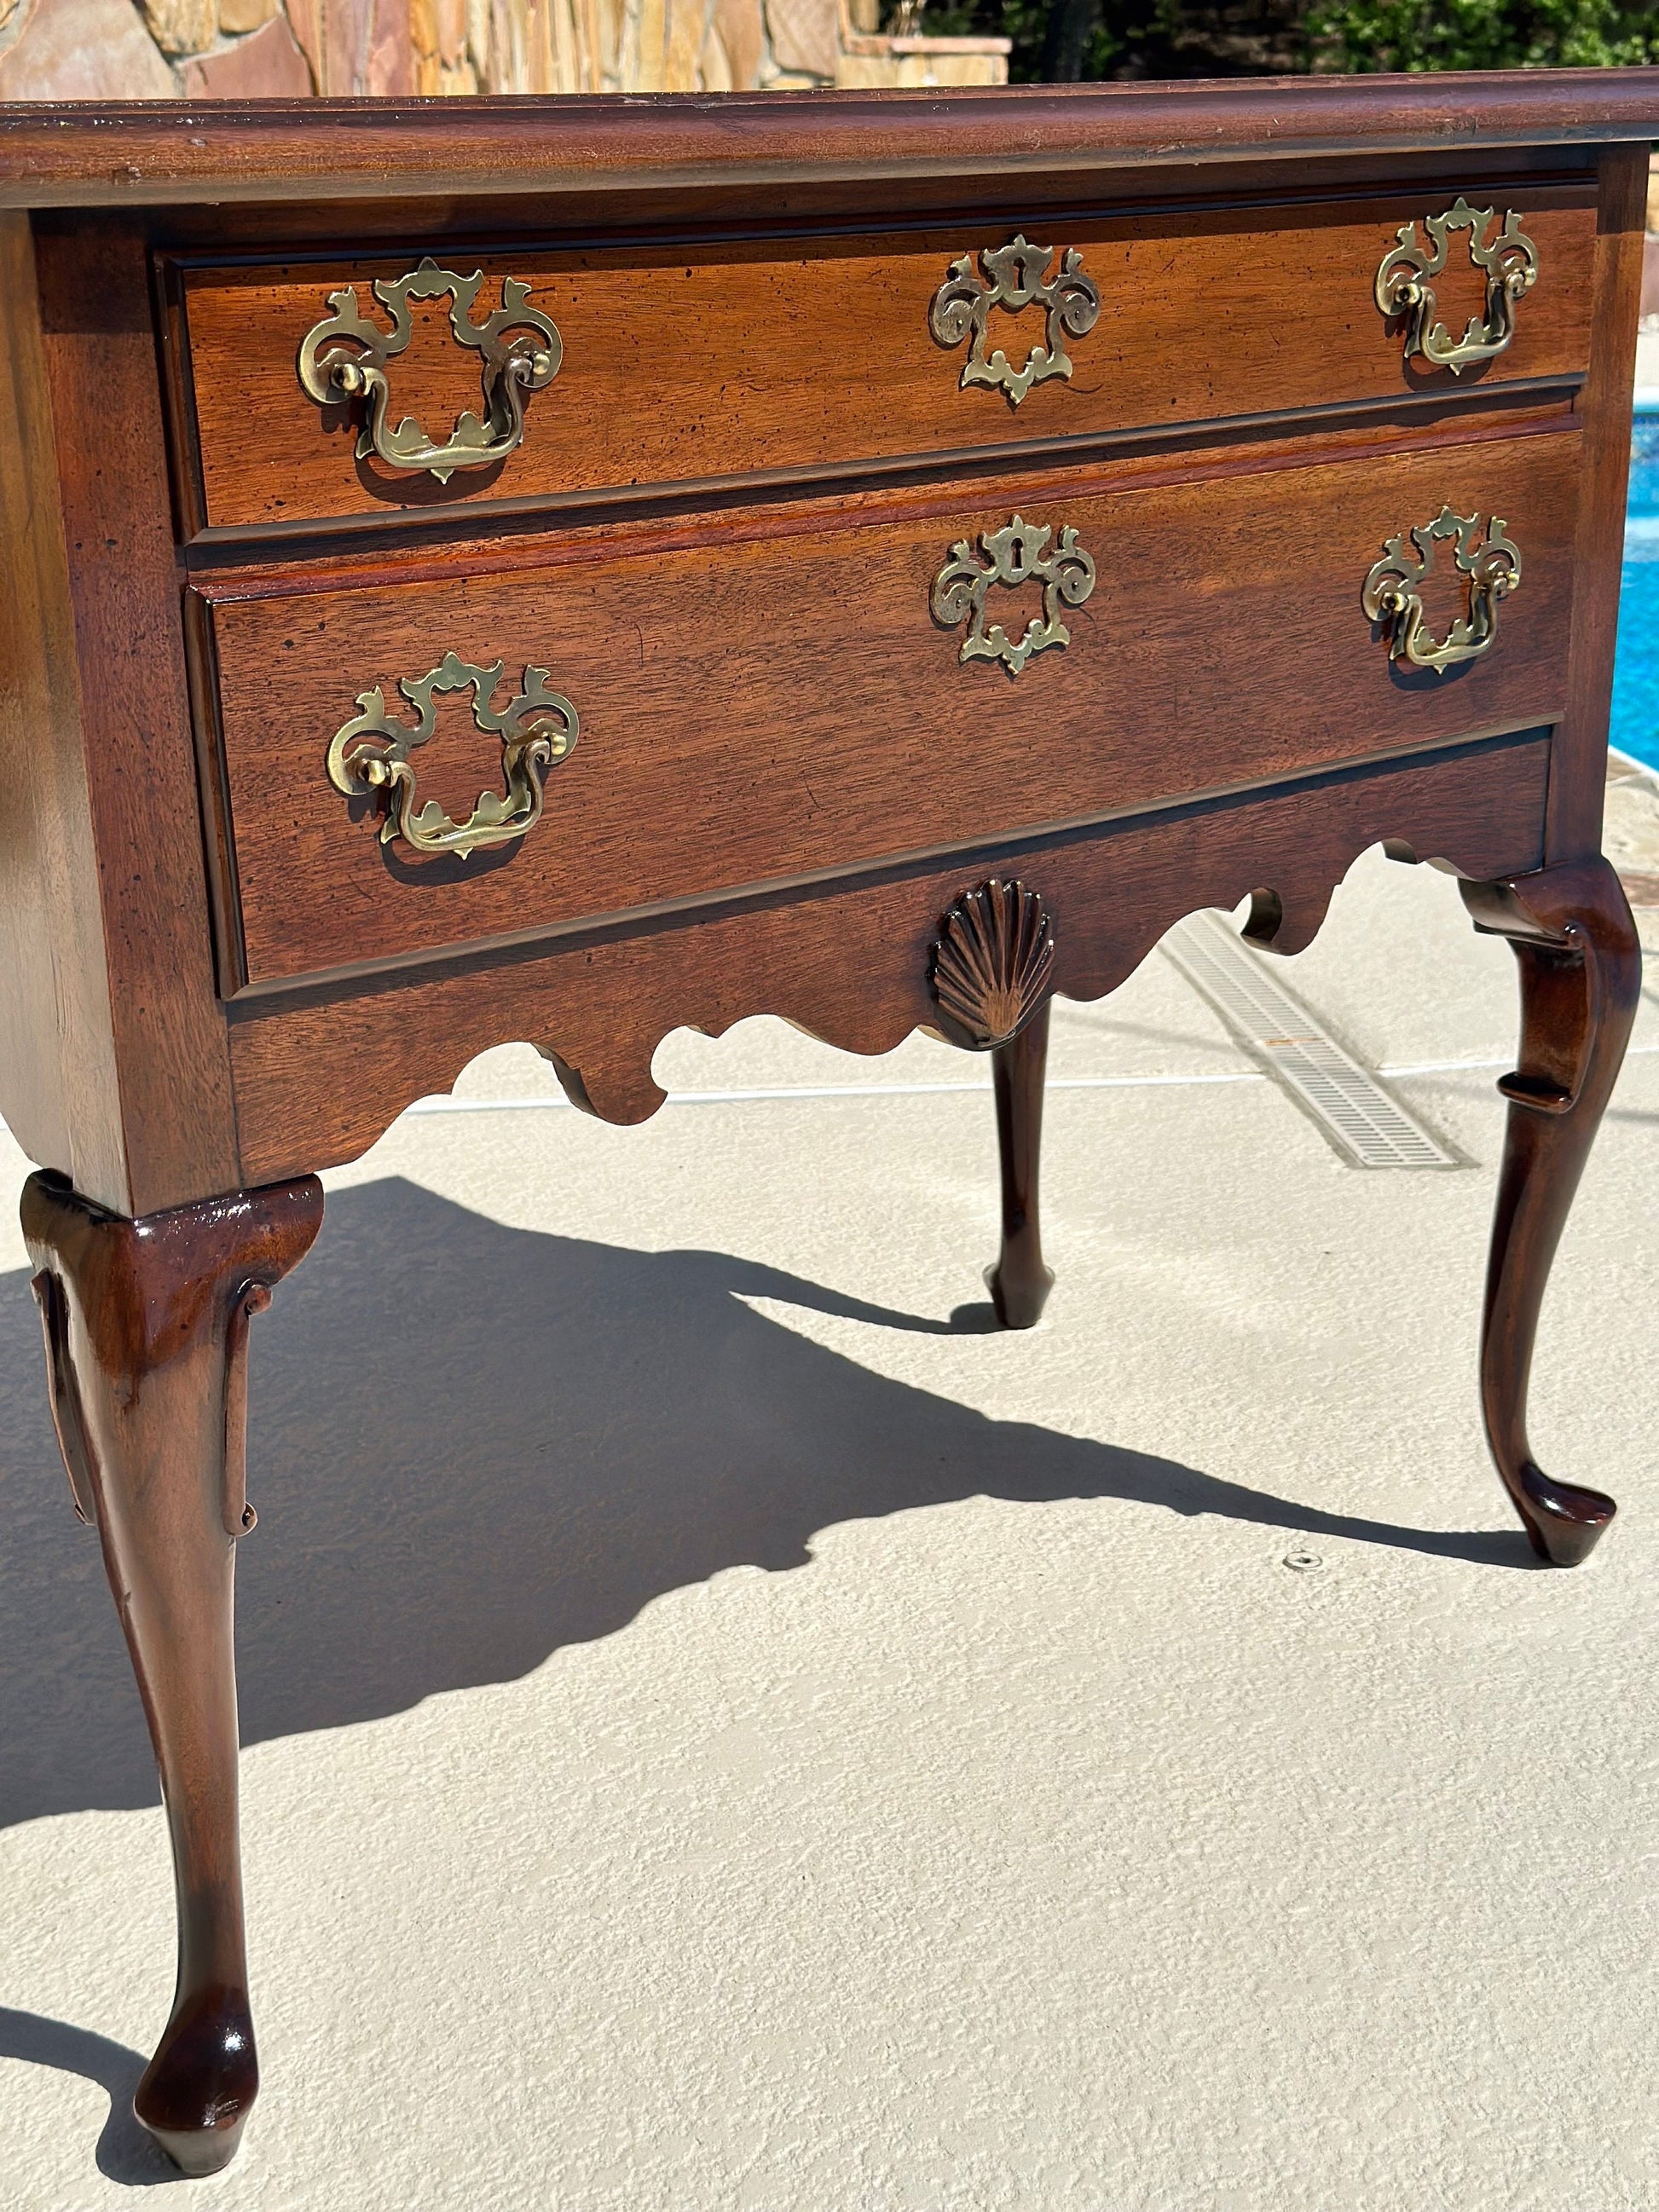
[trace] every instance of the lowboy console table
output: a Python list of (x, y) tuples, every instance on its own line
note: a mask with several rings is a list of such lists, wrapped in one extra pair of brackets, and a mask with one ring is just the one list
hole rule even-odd
[(993, 1056), (1005, 1242), (991, 1284), (1002, 1320), (1029, 1326), (1045, 1297), (1036, 1189), (1048, 997), (1109, 992), (1182, 914), (1251, 896), (1249, 935), (1281, 952), (1306, 945), (1350, 861), (1373, 842), (1454, 872), (1476, 926), (1513, 941), (1522, 1005), (1480, 1352), (1485, 1419), (1498, 1467), (1537, 1553), (1565, 1566), (1589, 1553), (1613, 1504), (1535, 1465), (1523, 1414), (1545, 1276), (1632, 1024), (1640, 968), (1628, 908), (1599, 844), (1650, 137), (1659, 128), (1659, 71), (951, 93), (0, 110), (6, 339), (0, 1109), (39, 1169), (22, 1200), (57, 1427), (77, 1511), (97, 1527), (153, 1735), (176, 1863), (177, 1995), (135, 2108), (187, 2173), (233, 2156), (257, 2088), (238, 1858), (233, 1558), (253, 1518), (243, 1479), (247, 1328), (320, 1226), (319, 1169), (350, 1158), (487, 1046), (532, 1040), (578, 1105), (618, 1122), (650, 1115), (659, 1038), (770, 1010), (852, 1051), (884, 1051), (920, 1024)]

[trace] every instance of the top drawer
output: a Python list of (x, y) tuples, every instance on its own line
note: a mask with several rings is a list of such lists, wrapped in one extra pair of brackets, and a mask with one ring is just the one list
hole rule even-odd
[[(1343, 203), (1009, 222), (974, 218), (925, 232), (714, 242), (480, 253), (441, 242), (427, 272), (419, 252), (251, 267), (179, 264), (186, 416), (194, 415), (201, 497), (187, 501), (210, 526), (244, 528), (510, 499), (537, 501), (766, 474), (776, 477), (1191, 422), (1582, 373), (1587, 366), (1595, 211), (1587, 187), (1475, 198), (1492, 216), (1482, 232), (1455, 188)], [(1409, 354), (1410, 313), (1384, 317), (1376, 300), (1379, 269), (1405, 224), (1426, 261), (1443, 353), (1488, 308), (1487, 276), (1471, 257), (1479, 246), (1493, 268), (1536, 265), (1501, 352), (1454, 369)], [(363, 392), (319, 404), (303, 388), (297, 366), (307, 332), (332, 319), (314, 356), (376, 365), (384, 386), (380, 452), (360, 452), (368, 405)], [(539, 353), (525, 395), (494, 349)], [(1532, 252), (1493, 250), (1511, 211)], [(460, 301), (441, 282), (481, 270), (483, 283)], [(458, 464), (403, 465), (424, 442)], [(1457, 211), (1437, 243), (1426, 222)], [(1397, 264), (1395, 297), (1413, 271)], [(512, 318), (521, 304), (546, 325)], [(1039, 250), (1006, 254), (1018, 238)]]

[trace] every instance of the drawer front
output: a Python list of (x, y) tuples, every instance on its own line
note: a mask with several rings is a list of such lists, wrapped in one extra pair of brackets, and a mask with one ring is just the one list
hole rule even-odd
[[(957, 849), (1386, 753), (1556, 719), (1565, 698), (1579, 437), (1570, 430), (1129, 488), (1076, 473), (1022, 483), (1018, 513), (1047, 540), (1013, 541), (1014, 505), (995, 484), (735, 522), (673, 540), (574, 532), (540, 550), (536, 567), (434, 573), (361, 589), (213, 586), (222, 759), (246, 979), (257, 983), (569, 926), (586, 919)], [(329, 779), (330, 744), (380, 697), (386, 726), (417, 725), (410, 694), (452, 656), (448, 678), (425, 686), (433, 735), (407, 751), (416, 800), (462, 823), (483, 787), (510, 797), (507, 751), (536, 721), (520, 702), (550, 693), (569, 702), (544, 722), (565, 755), (544, 768), (541, 818), (512, 842), (428, 857), (378, 835), (377, 799), (345, 797)], [(1448, 509), (1503, 521), (1525, 568), (1486, 650), (1440, 675), (1394, 656), (1405, 615), (1367, 620), (1361, 596), (1388, 542)], [(1459, 580), (1453, 539), (1432, 541), (1419, 652), (1460, 616), (1479, 631), (1475, 577)], [(1032, 644), (1049, 617), (1068, 637)], [(469, 689), (459, 665), (499, 674)]]
[[(1587, 365), (1595, 213), (1581, 191), (1523, 192), (1514, 204), (1537, 266), (1502, 352), (1457, 372), (1408, 356), (1408, 315), (1384, 318), (1374, 296), (1380, 267), (1407, 224), (1426, 255), (1434, 249), (1425, 222), (1456, 203), (1455, 188), (1342, 204), (1012, 223), (975, 218), (924, 234), (689, 246), (671, 262), (660, 248), (474, 254), (458, 246), (435, 249), (453, 276), (483, 277), (465, 313), (432, 276), (397, 293), (418, 257), (179, 270), (204, 521), (244, 528), (499, 500), (550, 500), (765, 472), (807, 472), (1006, 446), (1581, 374)], [(473, 459), (443, 473), (358, 453), (367, 398), (318, 403), (303, 389), (296, 365), (307, 334), (344, 313), (386, 335), (405, 322), (408, 343), (383, 361), (385, 446), (407, 416), (433, 447), (452, 446), (462, 416), (477, 417)], [(501, 309), (508, 279), (528, 286), (527, 307), (552, 325), (519, 331), (550, 379), (525, 395), (521, 437), (486, 348), (457, 337)], [(1455, 343), (1486, 304), (1465, 227), (1446, 233), (1443, 271), (1432, 280), (1443, 337)], [(1014, 392), (1036, 349), (1071, 364)], [(314, 352), (361, 361), (368, 348), (336, 331)], [(1044, 250), (1028, 262), (985, 263), (1019, 236)], [(1488, 191), (1489, 246), (1510, 204)], [(1053, 296), (1006, 304), (1046, 282)], [(391, 307), (375, 301), (376, 279), (396, 292)], [(965, 258), (951, 302), (935, 305)]]

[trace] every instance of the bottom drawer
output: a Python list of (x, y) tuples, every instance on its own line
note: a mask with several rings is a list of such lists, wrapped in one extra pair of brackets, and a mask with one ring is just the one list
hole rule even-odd
[[(923, 856), (1470, 734), (1555, 720), (1564, 702), (1579, 439), (1558, 432), (1128, 487), (1079, 472), (812, 510), (789, 508), (629, 540), (593, 532), (518, 548), (515, 564), (301, 588), (221, 579), (208, 587), (219, 677), (219, 722), (243, 979), (254, 984), (568, 926), (595, 917)], [(1440, 674), (1398, 657), (1404, 616), (1368, 620), (1361, 592), (1387, 541), (1451, 511), (1505, 525), (1525, 589), (1500, 601), (1487, 649)], [(382, 731), (414, 731), (425, 701), (430, 739), (403, 745), (416, 803), (461, 822), (484, 787), (506, 793), (509, 746), (540, 726), (557, 738), (538, 820), (513, 841), (432, 857), (380, 836), (377, 802), (343, 795), (328, 775), (330, 744), (380, 687)], [(1462, 575), (1449, 525), (1422, 587), (1423, 635), (1444, 640), (1456, 617), (1481, 636), (1481, 570)], [(397, 743), (362, 731), (335, 750), (359, 768)], [(536, 672), (574, 710), (535, 709)], [(522, 754), (514, 774), (521, 798), (538, 778)]]
[(1547, 735), (1521, 733), (1304, 780), (1287, 787), (1166, 810), (917, 872), (776, 895), (735, 908), (500, 951), (421, 970), (374, 974), (322, 991), (245, 998), (228, 1023), (243, 1172), (250, 1182), (277, 1182), (360, 1155), (411, 1100), (447, 1090), (477, 1054), (514, 1039), (532, 1042), (555, 1060), (571, 1094), (612, 1122), (641, 1121), (663, 1103), (652, 1070), (654, 1048), (677, 1025), (719, 1036), (750, 1016), (771, 1012), (845, 1051), (883, 1054), (938, 1017), (928, 975), (941, 912), (990, 872), (1019, 878), (1040, 892), (1054, 923), (1057, 994), (1090, 1001), (1117, 988), (1179, 917), (1202, 906), (1233, 907), (1254, 889), (1272, 890), (1282, 919), (1273, 943), (1291, 951), (1311, 940), (1335, 886), (1360, 852), (1385, 840), (1482, 881), (1541, 866), (1551, 749)]

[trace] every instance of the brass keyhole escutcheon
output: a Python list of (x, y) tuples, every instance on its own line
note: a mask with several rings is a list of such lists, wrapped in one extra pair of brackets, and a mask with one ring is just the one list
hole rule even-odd
[[(975, 547), (966, 538), (957, 542), (932, 583), (931, 606), (935, 619), (948, 628), (970, 625), (957, 657), (962, 663), (982, 658), (1000, 661), (1015, 678), (1035, 653), (1070, 643), (1071, 631), (1060, 615), (1061, 606), (1079, 607), (1091, 597), (1096, 580), (1096, 567), (1072, 526), (1065, 526), (1051, 550), (1052, 526), (1028, 524), (1018, 514), (999, 531), (981, 533)], [(1018, 587), (1034, 579), (1042, 586), (1042, 612), (1030, 620), (1018, 639), (1011, 638), (1001, 622), (987, 623), (988, 598), (994, 586)]]
[[(1018, 235), (1008, 246), (981, 252), (977, 270), (971, 252), (956, 260), (931, 303), (928, 322), (934, 338), (949, 349), (971, 337), (969, 356), (960, 376), (959, 389), (975, 384), (1002, 391), (1015, 409), (1035, 386), (1052, 379), (1070, 380), (1073, 367), (1064, 346), (1065, 337), (1083, 337), (1095, 325), (1100, 308), (1099, 291), (1082, 270), (1080, 253), (1074, 248), (1064, 249), (1054, 269), (1055, 252)], [(988, 351), (991, 314), (999, 307), (1015, 316), (1033, 304), (1043, 307), (1045, 317), (1043, 337), (1030, 348), (1023, 367), (1014, 369), (1003, 349)]]

